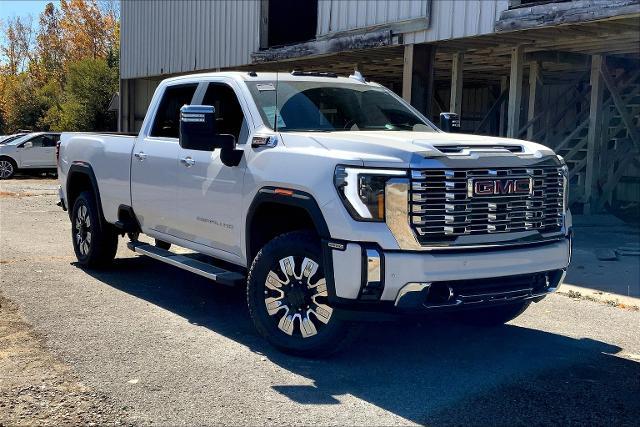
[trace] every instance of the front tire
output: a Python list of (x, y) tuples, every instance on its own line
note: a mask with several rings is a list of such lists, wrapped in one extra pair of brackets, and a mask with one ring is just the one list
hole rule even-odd
[(327, 302), (327, 290), (320, 241), (313, 233), (306, 231), (297, 231), (278, 236), (263, 247), (254, 259), (249, 273), (247, 291), (247, 301), (251, 317), (258, 332), (273, 346), (286, 353), (307, 357), (324, 357), (340, 349), (349, 335), (349, 325), (337, 318), (335, 311)]
[(459, 320), (466, 324), (487, 327), (494, 327), (502, 325), (516, 318), (526, 310), (530, 304), (530, 301), (511, 304), (466, 311), (459, 313)]
[(0, 180), (4, 180), (12, 178), (14, 176), (17, 169), (15, 162), (8, 158), (2, 158), (0, 161)]
[(84, 191), (76, 199), (72, 212), (72, 238), (74, 250), (78, 261), (81, 265), (92, 268), (103, 267), (109, 264), (114, 258), (117, 250), (118, 240), (118, 235), (115, 229), (109, 223), (102, 223), (96, 202), (92, 193), (88, 191)]

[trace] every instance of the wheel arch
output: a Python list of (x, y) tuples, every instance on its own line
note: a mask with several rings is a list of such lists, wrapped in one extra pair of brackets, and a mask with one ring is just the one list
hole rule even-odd
[(66, 199), (68, 206), (68, 211), (71, 218), (75, 201), (82, 191), (91, 191), (95, 199), (96, 204), (98, 208), (101, 224), (106, 222), (103, 212), (99, 189), (96, 177), (91, 165), (77, 162), (71, 165), (67, 174), (66, 189)]
[(11, 162), (16, 170), (18, 169), (18, 165), (16, 159), (15, 159), (9, 155), (5, 154), (1, 155), (0, 156), (0, 160), (7, 160)]
[[(329, 239), (330, 235), (328, 227), (321, 210), (313, 196), (308, 193), (302, 191), (278, 187), (263, 187), (256, 194), (247, 212), (245, 227), (245, 239), (247, 263), (250, 264), (257, 253), (264, 244), (276, 236), (285, 232), (306, 229), (313, 229), (321, 239)], [(281, 217), (283, 213), (287, 214), (286, 218)]]

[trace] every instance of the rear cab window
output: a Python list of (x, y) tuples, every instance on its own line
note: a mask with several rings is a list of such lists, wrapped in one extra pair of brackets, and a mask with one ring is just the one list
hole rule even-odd
[(180, 108), (184, 105), (190, 104), (197, 87), (197, 83), (192, 84), (176, 85), (167, 87), (164, 92), (157, 109), (151, 130), (150, 136), (154, 137), (175, 138), (179, 138), (179, 128)]

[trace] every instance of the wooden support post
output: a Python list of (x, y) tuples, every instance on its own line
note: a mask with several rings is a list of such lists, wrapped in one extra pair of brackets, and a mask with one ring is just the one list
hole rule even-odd
[[(541, 65), (539, 62), (535, 61), (530, 64), (529, 81), (529, 91), (528, 114), (528, 122), (532, 121), (535, 117), (536, 113), (537, 88), (540, 77)], [(532, 123), (527, 130), (527, 139), (532, 141), (532, 138), (535, 133), (535, 123)]]
[(522, 96), (523, 67), (524, 61), (524, 45), (519, 45), (512, 50), (511, 59), (510, 82), (508, 108), (508, 116), (507, 137), (512, 138), (519, 138), (518, 132), (520, 128), (520, 112)]
[(423, 44), (417, 45), (409, 45), (405, 46), (405, 52), (403, 72), (403, 86), (402, 90), (403, 98), (408, 101), (417, 109), (427, 117), (431, 118), (434, 87), (435, 46)]
[[(499, 131), (498, 136), (506, 136), (507, 116), (507, 103), (502, 103), (500, 110), (499, 127)], [(506, 91), (508, 94), (509, 85), (509, 81), (507, 76), (502, 76), (500, 82), (500, 90), (501, 94)]]
[(592, 204), (595, 208), (597, 194), (594, 194), (594, 187), (597, 182), (597, 164), (600, 153), (601, 137), (603, 93), (604, 85), (601, 72), (603, 61), (602, 55), (593, 55), (591, 62), (591, 69), (590, 80), (591, 90), (588, 133), (587, 136), (587, 157), (585, 177), (584, 199), (586, 203), (584, 207), (584, 213), (588, 215), (592, 213)]
[(414, 44), (407, 44), (404, 48), (403, 78), (402, 83), (402, 95), (403, 99), (410, 103), (411, 101), (412, 78), (413, 72), (413, 56)]
[(464, 54), (461, 52), (457, 52), (453, 54), (452, 61), (451, 93), (450, 100), (450, 106), (449, 111), (461, 115), (462, 105), (463, 81), (463, 68)]

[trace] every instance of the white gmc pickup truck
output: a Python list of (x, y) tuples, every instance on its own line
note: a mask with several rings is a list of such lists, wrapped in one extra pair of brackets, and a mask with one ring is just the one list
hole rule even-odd
[[(130, 236), (129, 249), (227, 285), (246, 286), (248, 307), (257, 331), (279, 350), (306, 356), (319, 356), (335, 351), (350, 333), (354, 320), (393, 318), (395, 313), (455, 312), (454, 317), (490, 326), (507, 322), (560, 286), (571, 257), (571, 217), (567, 207), (567, 169), (562, 159), (545, 146), (525, 141), (443, 132), (393, 92), (356, 76), (345, 78), (326, 73), (290, 73), (223, 72), (183, 76), (165, 80), (158, 86), (138, 136), (74, 133), (62, 134), (58, 161), (61, 205), (70, 212), (73, 245), (80, 265), (104, 268), (115, 256), (119, 236)], [(154, 245), (138, 241), (140, 232), (156, 240)], [(184, 248), (178, 253), (170, 251), (172, 245)], [(445, 115), (456, 126), (456, 116)]]

